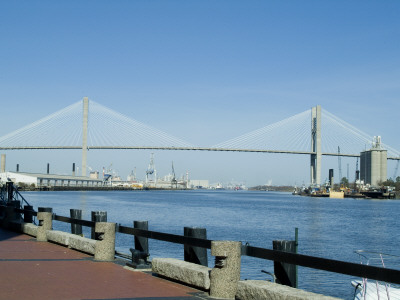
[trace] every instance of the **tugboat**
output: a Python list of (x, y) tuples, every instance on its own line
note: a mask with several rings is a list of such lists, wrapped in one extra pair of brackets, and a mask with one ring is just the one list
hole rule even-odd
[(381, 187), (383, 188), (375, 189), (370, 189), (363, 191), (361, 191), (361, 194), (365, 196), (366, 198), (381, 199), (395, 199), (395, 195), (396, 196), (394, 191), (388, 187)]

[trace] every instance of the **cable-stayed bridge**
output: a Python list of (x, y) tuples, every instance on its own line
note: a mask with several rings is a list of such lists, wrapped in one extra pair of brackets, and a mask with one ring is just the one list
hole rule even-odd
[[(318, 106), (280, 121), (229, 140), (210, 146), (204, 146), (194, 145), (108, 108), (91, 100), (84, 99), (48, 116), (10, 133), (0, 137), (0, 150), (55, 149), (82, 149), (82, 175), (86, 176), (87, 149), (142, 149), (165, 150), (224, 151), (278, 153), (311, 155), (311, 182), (320, 184), (320, 176), (321, 156), (336, 156), (359, 157), (361, 151), (371, 147), (374, 138)], [(385, 144), (381, 144), (383, 148), (387, 150), (388, 159), (400, 160), (400, 152)]]

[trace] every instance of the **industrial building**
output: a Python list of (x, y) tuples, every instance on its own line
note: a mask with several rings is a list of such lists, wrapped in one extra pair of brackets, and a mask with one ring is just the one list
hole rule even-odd
[(10, 181), (14, 182), (17, 185), (21, 185), (21, 184), (36, 188), (51, 187), (91, 187), (103, 186), (103, 179), (97, 179), (93, 178), (78, 176), (61, 175), (49, 174), (29, 173), (19, 172), (0, 172), (0, 182), (3, 183)]
[(376, 136), (370, 150), (364, 151), (360, 153), (360, 173), (361, 179), (365, 184), (369, 184), (373, 186), (379, 186), (379, 183), (383, 182), (387, 180), (387, 150), (383, 149), (381, 145), (381, 140), (380, 136)]
[(210, 187), (209, 180), (190, 180), (189, 183), (189, 188), (196, 189), (208, 189)]

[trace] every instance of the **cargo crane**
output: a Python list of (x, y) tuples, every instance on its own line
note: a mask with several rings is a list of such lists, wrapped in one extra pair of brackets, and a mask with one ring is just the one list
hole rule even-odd
[(177, 188), (177, 182), (175, 173), (173, 161), (172, 162), (172, 171), (171, 186), (172, 188), (175, 184), (175, 188)]
[(105, 182), (112, 178), (112, 162), (107, 169), (106, 171), (104, 167), (103, 168), (103, 181)]
[[(154, 153), (151, 153), (151, 155), (150, 162), (146, 171), (146, 184), (150, 182), (154, 182), (154, 185), (156, 185), (156, 181), (157, 179), (155, 166), (154, 161)], [(153, 176), (153, 179), (151, 180), (150, 176)]]

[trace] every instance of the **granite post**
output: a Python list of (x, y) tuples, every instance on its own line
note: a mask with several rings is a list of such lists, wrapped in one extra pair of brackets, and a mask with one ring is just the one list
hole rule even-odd
[(48, 240), (47, 241), (46, 231), (52, 229), (52, 212), (38, 212), (37, 214), (37, 218), (39, 222), (38, 228), (37, 231), (37, 241), (43, 242), (47, 242)]
[(113, 261), (115, 256), (115, 238), (116, 232), (115, 223), (103, 222), (96, 222), (95, 229), (96, 237), (98, 241), (96, 242), (94, 259), (100, 261)]
[(238, 283), (240, 279), (241, 251), (241, 242), (229, 241), (211, 241), (211, 255), (215, 256), (215, 267), (211, 270), (210, 277), (210, 296), (215, 298), (234, 299), (237, 291)]

